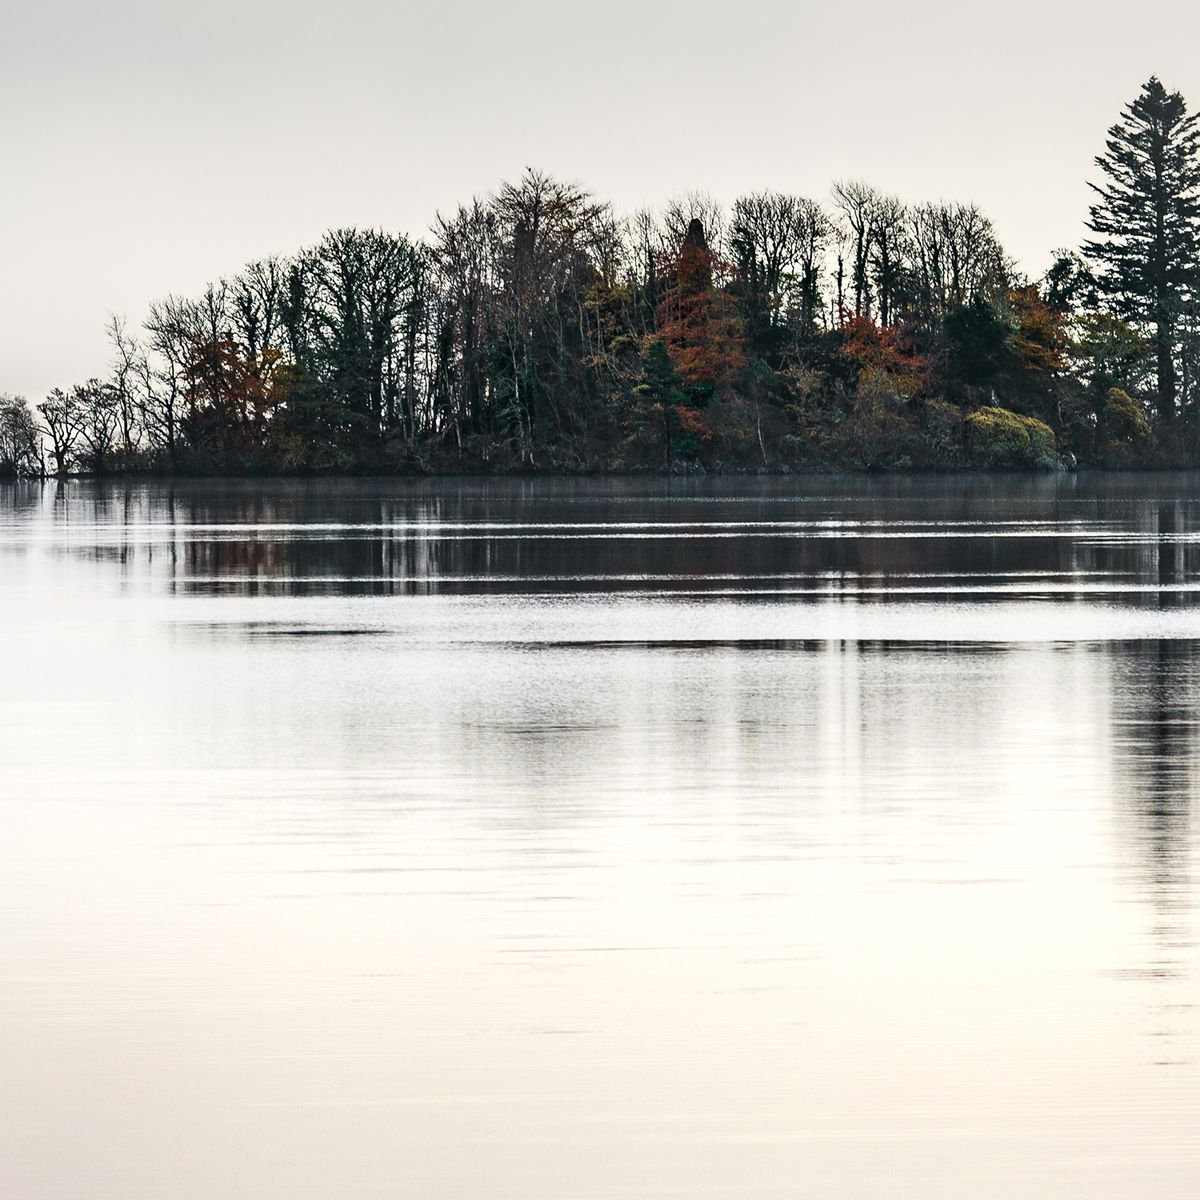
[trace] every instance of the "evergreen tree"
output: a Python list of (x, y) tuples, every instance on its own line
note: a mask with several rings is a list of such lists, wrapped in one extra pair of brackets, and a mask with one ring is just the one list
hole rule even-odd
[(1197, 285), (1200, 244), (1200, 161), (1197, 156), (1197, 115), (1188, 115), (1180, 93), (1168, 93), (1156, 77), (1150, 78), (1108, 133), (1105, 153), (1095, 159), (1108, 181), (1090, 185), (1100, 198), (1090, 208), (1088, 227), (1097, 238), (1084, 244), (1084, 252), (1097, 265), (1097, 285), (1121, 317), (1152, 328), (1156, 355), (1158, 411), (1165, 422), (1173, 416), (1176, 402), (1175, 331), (1179, 315), (1186, 308)]
[(677, 411), (684, 401), (681, 381), (670, 358), (666, 344), (661, 338), (654, 338), (647, 346), (642, 359), (642, 376), (634, 391), (639, 410), (636, 421), (645, 428), (661, 422), (663, 463), (666, 467), (670, 465), (672, 449), (672, 430), (679, 420)]

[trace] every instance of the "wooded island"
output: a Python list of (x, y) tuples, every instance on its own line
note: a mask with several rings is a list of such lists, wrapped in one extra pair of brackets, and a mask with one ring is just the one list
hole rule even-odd
[(1200, 459), (1200, 135), (1182, 97), (1151, 78), (1108, 132), (1082, 248), (1060, 252), (1040, 280), (1024, 277), (1007, 256), (988, 218), (974, 204), (906, 203), (860, 182), (836, 182), (829, 203), (773, 191), (741, 196), (727, 213), (700, 192), (624, 219), (580, 187), (535, 171), (436, 220), (426, 241), (377, 230), (339, 229), (291, 257), (254, 262), (191, 299), (174, 296), (152, 305), (141, 329), (111, 319), (112, 362), (106, 373), (41, 399), (0, 396), (0, 475), (155, 472), (257, 474), (351, 472), (926, 469), (1194, 466)]

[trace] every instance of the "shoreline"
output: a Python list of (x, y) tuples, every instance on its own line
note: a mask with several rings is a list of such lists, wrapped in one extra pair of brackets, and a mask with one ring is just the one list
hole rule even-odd
[(1081, 464), (1073, 466), (981, 469), (968, 467), (897, 470), (854, 467), (798, 468), (647, 470), (589, 470), (537, 469), (481, 471), (414, 471), (240, 472), (236, 471), (114, 472), (71, 472), (64, 475), (0, 476), (0, 485), (63, 483), (271, 482), (348, 481), (384, 480), (400, 482), (445, 481), (567, 481), (584, 480), (694, 482), (705, 480), (854, 478), (861, 479), (975, 479), (1052, 478), (1076, 476), (1098, 477), (1161, 476), (1200, 473), (1200, 465), (1183, 465), (1119, 467)]

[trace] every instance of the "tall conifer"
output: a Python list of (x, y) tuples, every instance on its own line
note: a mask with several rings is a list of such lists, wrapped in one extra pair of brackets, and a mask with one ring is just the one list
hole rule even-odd
[(1124, 319), (1149, 328), (1156, 354), (1158, 412), (1165, 422), (1174, 415), (1176, 399), (1176, 322), (1200, 282), (1200, 161), (1196, 152), (1200, 135), (1196, 115), (1189, 115), (1180, 93), (1168, 93), (1157, 77), (1151, 77), (1108, 132), (1105, 153), (1094, 160), (1107, 178), (1102, 184), (1089, 184), (1099, 197), (1089, 210), (1088, 227), (1097, 238), (1084, 244), (1084, 252), (1096, 265), (1098, 287)]

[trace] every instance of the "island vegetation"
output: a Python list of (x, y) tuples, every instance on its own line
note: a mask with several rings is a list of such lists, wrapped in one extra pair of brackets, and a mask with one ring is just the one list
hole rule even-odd
[(728, 213), (700, 192), (624, 219), (584, 189), (535, 170), (437, 219), (424, 241), (378, 230), (338, 229), (290, 257), (255, 262), (194, 298), (172, 296), (152, 305), (141, 328), (111, 319), (112, 363), (103, 375), (52, 392), (33, 407), (22, 397), (0, 396), (0, 475), (153, 472), (229, 473), (698, 470), (989, 469), (1195, 465), (1200, 457), (1200, 167), (1197, 124), (1181, 97), (1151, 77), (1107, 133), (1083, 247), (1059, 253), (1040, 280), (1019, 273), (985, 214), (971, 203), (906, 203), (860, 182), (836, 182), (828, 202), (773, 191), (742, 196)]

